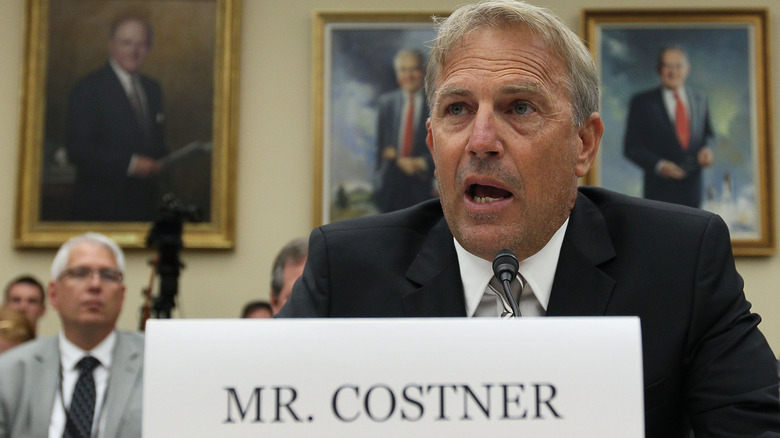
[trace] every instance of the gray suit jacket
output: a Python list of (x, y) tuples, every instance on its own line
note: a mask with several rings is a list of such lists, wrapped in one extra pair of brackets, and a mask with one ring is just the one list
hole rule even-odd
[[(59, 383), (59, 357), (58, 336), (53, 336), (32, 341), (0, 355), (0, 438), (46, 438)], [(106, 421), (103, 436), (114, 438), (136, 438), (141, 436), (144, 339), (140, 333), (117, 331), (117, 340), (113, 354), (113, 363), (110, 372), (105, 409)]]

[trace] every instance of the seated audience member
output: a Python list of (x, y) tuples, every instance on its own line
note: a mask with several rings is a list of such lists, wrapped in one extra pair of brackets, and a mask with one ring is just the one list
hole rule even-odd
[[(641, 322), (646, 438), (687, 437), (691, 429), (696, 437), (780, 437), (780, 411), (776, 358), (758, 327), (761, 320), (745, 297), (743, 280), (736, 269), (728, 227), (720, 217), (704, 210), (626, 196), (599, 187), (578, 187), (578, 180), (588, 173), (596, 157), (604, 127), (598, 111), (600, 94), (597, 69), (587, 48), (573, 31), (549, 10), (518, 1), (496, 0), (462, 6), (437, 24), (426, 77), (426, 89), (431, 107), (427, 141), (433, 157), (440, 197), (397, 212), (332, 223), (312, 230), (306, 269), (278, 317), (500, 317), (504, 312), (505, 297), (511, 314), (526, 317), (567, 316), (638, 316)], [(489, 287), (494, 256), (506, 248), (516, 253), (520, 271), (509, 295), (498, 295)]]
[(0, 437), (71, 437), (136, 438), (141, 436), (142, 402), (143, 337), (140, 333), (119, 331), (115, 328), (126, 292), (123, 282), (124, 255), (116, 243), (101, 234), (88, 233), (72, 238), (62, 245), (53, 260), (48, 290), (49, 302), (59, 315), (62, 325), (59, 335), (36, 339), (0, 355)]
[(271, 306), (267, 301), (251, 301), (245, 305), (243, 309), (241, 318), (271, 318), (273, 314)]
[(44, 314), (46, 309), (45, 302), (45, 293), (43, 285), (35, 278), (29, 275), (24, 275), (15, 278), (9, 282), (5, 289), (4, 298), (4, 305), (23, 313), (29, 320), (37, 331), (37, 322)]
[(12, 348), (35, 338), (35, 331), (32, 324), (25, 315), (18, 311), (6, 306), (0, 308), (0, 354)]
[(277, 255), (273, 263), (272, 272), (270, 302), (274, 316), (278, 313), (290, 297), (294, 283), (301, 276), (307, 259), (308, 251), (308, 244), (306, 238), (296, 238), (285, 245)]

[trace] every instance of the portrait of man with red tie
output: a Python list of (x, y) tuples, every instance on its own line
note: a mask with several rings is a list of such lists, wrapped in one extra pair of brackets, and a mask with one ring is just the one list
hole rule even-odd
[(376, 145), (377, 151), (374, 202), (380, 212), (388, 212), (411, 206), (434, 196), (433, 175), (433, 161), (425, 142), (427, 133), (425, 123), (428, 116), (428, 107), (425, 96), (423, 84), (425, 59), (422, 52), (412, 49), (401, 49), (394, 57), (394, 69), (399, 88), (384, 94), (378, 98), (378, 111)]
[(632, 162), (641, 168), (644, 174), (643, 183), (643, 194), (645, 198), (658, 200), (700, 208), (702, 203), (702, 169), (711, 166), (714, 161), (713, 147), (715, 138), (705, 95), (685, 84), (690, 70), (690, 64), (684, 51), (678, 47), (665, 47), (659, 52), (657, 69), (661, 82), (661, 87), (638, 93), (631, 100), (624, 140), (624, 154)]

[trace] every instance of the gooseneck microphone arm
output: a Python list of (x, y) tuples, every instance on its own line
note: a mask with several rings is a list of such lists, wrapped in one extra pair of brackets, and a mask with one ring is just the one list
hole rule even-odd
[(520, 314), (517, 303), (511, 291), (511, 283), (518, 273), (519, 263), (517, 258), (513, 251), (509, 249), (502, 249), (495, 256), (492, 266), (495, 277), (500, 281), (503, 286), (505, 296), (509, 304), (514, 317), (519, 317)]

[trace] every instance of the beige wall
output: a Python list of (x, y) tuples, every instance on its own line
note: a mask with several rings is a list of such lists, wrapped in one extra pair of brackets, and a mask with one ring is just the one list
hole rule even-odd
[[(267, 297), (271, 263), (277, 249), (292, 237), (308, 234), (312, 222), (313, 176), (311, 54), (312, 17), (315, 11), (432, 11), (453, 9), (463, 0), (298, 0), (291, 2), (268, 0), (244, 0), (243, 8), (239, 126), (238, 136), (236, 249), (231, 252), (183, 252), (182, 257), (187, 266), (181, 277), (179, 308), (174, 316), (192, 318), (235, 317), (247, 299)], [(30, 272), (46, 280), (53, 250), (14, 250), (12, 246), (18, 154), (25, 9), (25, 0), (2, 0), (0, 5), (0, 121), (0, 208), (7, 213), (0, 215), (0, 283), (21, 272)], [(776, 351), (780, 353), (780, 256), (763, 258), (741, 258), (736, 262), (745, 279), (747, 297), (764, 319), (761, 327)], [(780, 90), (780, 4), (775, 0), (687, 0), (684, 7), (697, 8), (763, 7), (770, 9), (771, 28), (771, 65), (778, 67), (770, 72), (774, 90)], [(678, 7), (681, 3), (675, 0), (537, 0), (536, 4), (552, 8), (573, 28), (579, 31), (579, 14), (583, 8)], [(127, 299), (119, 326), (128, 330), (137, 327), (141, 288), (148, 282), (149, 272), (147, 262), (154, 254), (150, 251), (131, 251), (128, 255)], [(59, 321), (51, 310), (42, 321), (42, 334), (56, 333)], [(773, 131), (780, 136), (780, 121), (774, 116)], [(774, 183), (775, 205), (780, 205), (780, 191)], [(771, 167), (777, 178), (777, 152)], [(773, 91), (771, 101), (780, 102), (779, 92)]]

